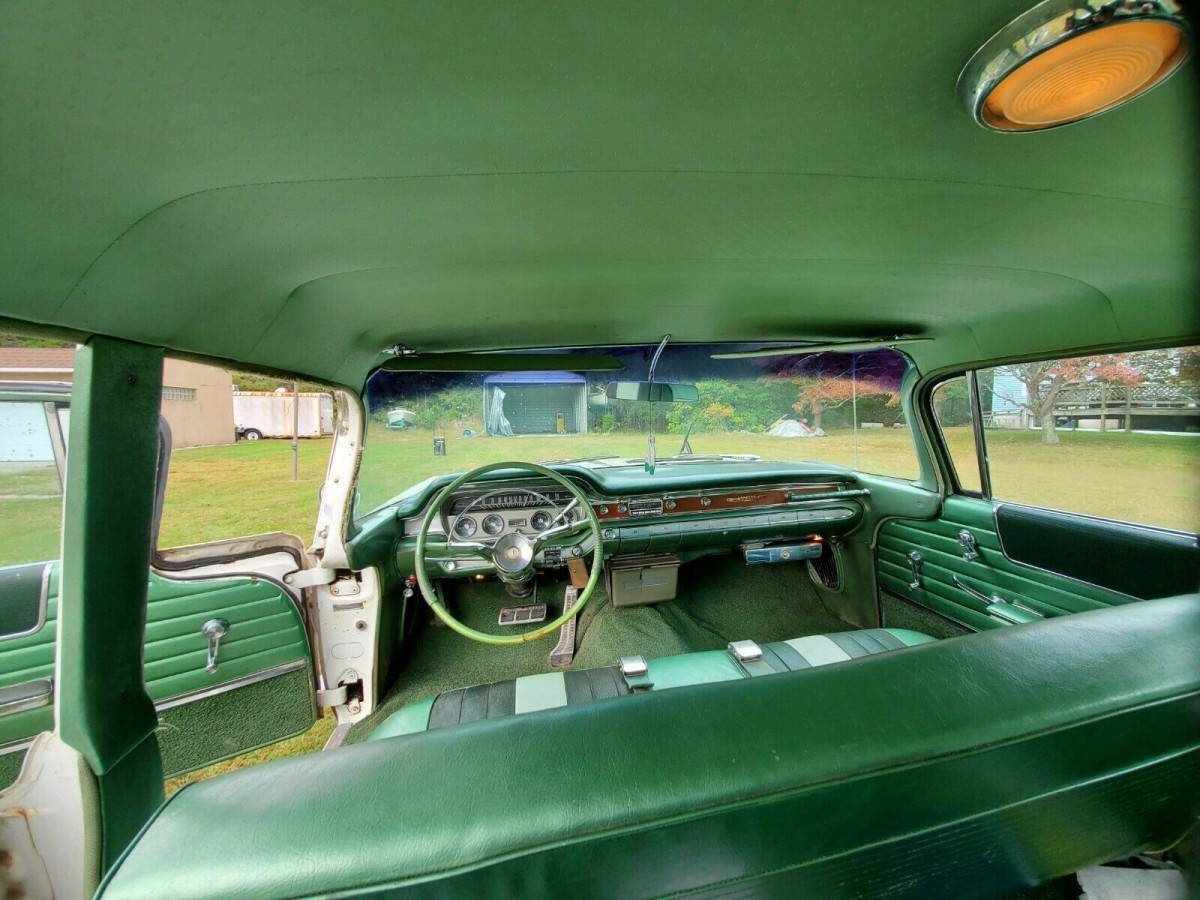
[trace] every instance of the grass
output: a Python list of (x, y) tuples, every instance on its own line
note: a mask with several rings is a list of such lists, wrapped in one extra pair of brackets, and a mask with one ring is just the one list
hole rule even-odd
[[(1037, 432), (988, 432), (988, 441), (995, 495), (1005, 499), (1194, 531), (1200, 530), (1200, 441), (1192, 436), (1061, 433), (1061, 445), (1044, 447)], [(317, 492), (325, 473), (331, 440), (303, 440), (299, 446), (299, 479), (292, 482), (290, 441), (266, 441), (176, 451), (172, 457), (161, 544), (173, 546), (278, 530), (310, 539), (315, 524)], [(629, 434), (502, 438), (447, 436), (447, 458), (434, 457), (430, 432), (397, 432), (371, 427), (361, 478), (364, 511), (427, 476), (507, 459), (544, 460), (549, 458), (612, 454), (640, 457), (645, 453), (645, 436)], [(61, 506), (52, 472), (0, 471), (0, 565), (52, 558), (57, 555)], [(697, 454), (716, 452), (753, 453), (769, 459), (821, 460), (854, 467), (855, 449), (852, 435), (844, 433), (818, 439), (789, 439), (737, 434), (693, 434), (691, 444)], [(859, 433), (857, 466), (866, 471), (911, 478), (917, 474), (910, 436), (904, 429), (873, 429)], [(324, 718), (303, 735), (169, 781), (168, 792), (192, 781), (264, 761), (319, 750), (334, 726), (332, 718)], [(966, 429), (949, 429), (947, 437), (956, 461), (973, 460), (972, 434)], [(659, 455), (676, 453), (679, 436), (658, 436)]]
[[(646, 456), (646, 434), (600, 434), (500, 437), (447, 435), (447, 458), (433, 457), (430, 431), (391, 431), (373, 424), (368, 433), (359, 483), (363, 511), (374, 508), (417, 481), (449, 470), (462, 471), (487, 463), (508, 460), (537, 462), (549, 459), (612, 455), (640, 458)], [(720, 433), (690, 435), (690, 444), (694, 453), (747, 453), (773, 460), (816, 461), (855, 467), (855, 443), (851, 432), (840, 432), (821, 438), (780, 438), (760, 434)], [(916, 478), (918, 473), (911, 437), (906, 429), (876, 429), (860, 432), (857, 467), (864, 471), (905, 478)], [(655, 438), (658, 457), (678, 454), (682, 435), (667, 434)]]
[[(1200, 532), (1200, 438), (1190, 435), (1059, 432), (1060, 445), (1042, 445), (1040, 431), (987, 431), (986, 439), (993, 496), (999, 499), (1192, 532)], [(960, 472), (974, 465), (974, 448), (970, 429), (947, 429), (947, 441)], [(978, 486), (977, 471), (972, 482)]]
[[(988, 431), (987, 438), (994, 495), (1000, 499), (1189, 531), (1200, 531), (1200, 438), (1190, 435), (1060, 432), (1060, 445), (1042, 446), (1040, 432)], [(446, 436), (447, 457), (434, 457), (430, 431), (397, 432), (374, 426), (369, 431), (360, 478), (361, 510), (372, 509), (417, 481), (448, 470), (461, 471), (487, 463), (511, 459), (529, 461), (608, 454), (641, 458), (645, 455), (646, 437), (639, 434), (597, 434), (503, 438)], [(912, 441), (907, 429), (872, 429), (859, 432), (857, 448), (850, 432), (833, 433), (823, 438), (782, 438), (739, 433), (693, 434), (690, 445), (697, 454), (720, 452), (757, 454), (765, 459), (830, 462), (873, 473), (912, 479), (918, 476)], [(950, 428), (946, 437), (961, 471), (974, 473), (973, 485), (979, 485), (970, 428)], [(677, 453), (681, 436), (659, 434), (657, 444), (659, 456)]]

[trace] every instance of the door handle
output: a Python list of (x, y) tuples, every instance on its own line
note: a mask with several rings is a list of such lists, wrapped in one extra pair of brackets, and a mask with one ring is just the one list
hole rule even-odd
[(921, 569), (923, 562), (923, 557), (921, 553), (914, 549), (905, 556), (912, 573), (912, 580), (908, 585), (909, 590), (916, 590), (922, 588), (922, 582)]
[(209, 674), (215, 674), (218, 667), (218, 653), (221, 639), (227, 634), (231, 624), (223, 618), (214, 618), (207, 621), (202, 628), (202, 633), (208, 641), (208, 652), (206, 670)]
[(970, 595), (985, 604), (987, 613), (994, 617), (1011, 624), (1020, 624), (1034, 620), (1045, 618), (1043, 614), (1019, 603), (1007, 600), (995, 594), (989, 596), (967, 585), (957, 574), (953, 574), (952, 578), (955, 584)]

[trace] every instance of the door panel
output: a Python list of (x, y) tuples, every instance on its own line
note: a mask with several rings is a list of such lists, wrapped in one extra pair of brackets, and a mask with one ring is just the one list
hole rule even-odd
[[(285, 589), (268, 579), (249, 576), (187, 581), (151, 574), (149, 580), (145, 656), (146, 684), (160, 715), (159, 742), (167, 775), (176, 774), (304, 732), (316, 720), (308, 636), (295, 601)], [(45, 624), (36, 634), (0, 643), (0, 689), (53, 678), (59, 588), (58, 565), (53, 563), (49, 580)], [(19, 770), (19, 760), (28, 739), (53, 727), (53, 708), (47, 706), (0, 715), (0, 788)], [(218, 648), (216, 672), (207, 673), (208, 643), (201, 628), (213, 618), (225, 619), (230, 625)]]
[(996, 526), (1006, 555), (1013, 561), (1087, 582), (1139, 599), (1153, 599), (1192, 593), (1200, 586), (1200, 552), (1196, 536), (1012, 504), (999, 504), (996, 510)]
[[(881, 527), (877, 544), (880, 588), (980, 631), (1010, 624), (988, 613), (988, 604), (972, 596), (954, 582), (955, 574), (969, 586), (989, 596), (994, 594), (1048, 617), (1127, 603), (1132, 597), (1069, 576), (1014, 561), (1006, 555), (995, 525), (992, 502), (957, 495), (946, 499), (939, 517), (929, 520), (892, 520)], [(974, 536), (980, 558), (967, 562), (964, 557), (964, 548), (958, 541), (959, 532), (966, 530)], [(922, 555), (921, 584), (916, 590), (909, 587), (913, 579), (907, 556), (914, 549)], [(1115, 552), (1100, 540), (1092, 551), (1098, 555)], [(1053, 547), (1058, 539), (1047, 534), (1043, 538)]]

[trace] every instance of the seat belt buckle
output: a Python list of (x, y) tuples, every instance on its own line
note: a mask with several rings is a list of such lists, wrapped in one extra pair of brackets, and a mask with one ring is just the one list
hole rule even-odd
[(618, 668), (630, 691), (640, 691), (652, 689), (653, 683), (648, 676), (648, 663), (642, 655), (621, 656), (618, 661)]
[(750, 677), (756, 677), (775, 673), (775, 669), (765, 661), (762, 648), (755, 642), (750, 640), (731, 641), (727, 646), (726, 651), (735, 661), (743, 672)]
[(760, 646), (752, 640), (741, 640), (730, 642), (727, 646), (727, 651), (740, 663), (759, 661), (763, 658), (763, 652)]

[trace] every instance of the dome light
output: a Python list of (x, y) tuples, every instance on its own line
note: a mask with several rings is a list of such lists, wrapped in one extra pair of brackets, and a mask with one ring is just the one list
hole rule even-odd
[(980, 48), (963, 69), (958, 81), (958, 95), (977, 122), (988, 129), (1007, 132), (1035, 131), (1060, 126), (1103, 113), (1133, 99), (1168, 78), (1189, 55), (1190, 29), (1177, 0), (1152, 0), (1145, 2), (1086, 0), (1045, 0), (1004, 27)]

